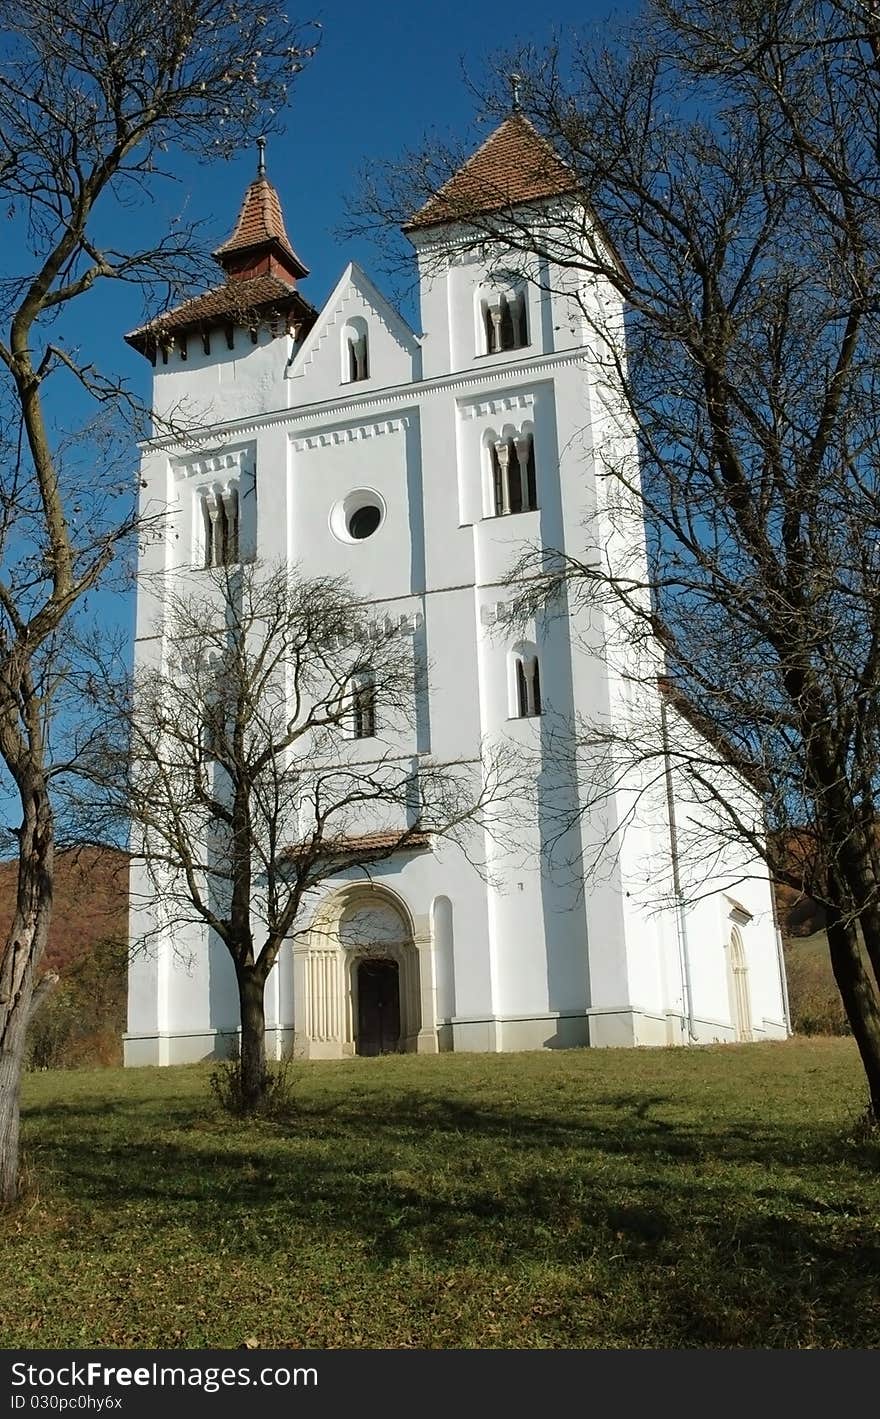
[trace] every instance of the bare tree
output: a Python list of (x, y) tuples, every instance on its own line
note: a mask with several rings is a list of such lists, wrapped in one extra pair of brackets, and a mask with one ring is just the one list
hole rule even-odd
[[(763, 854), (775, 875), (825, 903), (832, 967), (865, 1067), (874, 1113), (880, 1115), (880, 854), (876, 802), (880, 748), (880, 389), (880, 248), (877, 137), (880, 127), (880, 14), (871, 0), (753, 4), (741, 0), (652, 0), (631, 29), (603, 48), (592, 42), (508, 56), (499, 68), (517, 68), (523, 109), (569, 167), (572, 184), (553, 201), (506, 207), (503, 192), (465, 196), (454, 217), (490, 252), (517, 253), (522, 273), (567, 295), (584, 325), (593, 396), (594, 466), (585, 468), (584, 546), (530, 566), (536, 594), (560, 582), (604, 611), (609, 633), (638, 648), (645, 677), (661, 672), (674, 738), (627, 727), (581, 725), (581, 739), (661, 772), (670, 755), (716, 812), (713, 828)], [(433, 145), (375, 176), (363, 199), (367, 221), (407, 220), (446, 180), (462, 154)], [(763, 812), (755, 823), (723, 785), (731, 769), (759, 795)], [(649, 529), (649, 557), (627, 556), (644, 517)], [(626, 336), (614, 304), (602, 302), (603, 289), (626, 302)]]
[[(341, 578), (303, 578), (294, 570), (245, 565), (206, 572), (199, 588), (183, 573), (141, 587), (162, 597), (165, 658), (142, 672), (133, 685), (123, 677), (109, 701), (102, 695), (105, 730), (95, 734), (90, 762), (92, 818), (109, 832), (130, 817), (134, 824), (133, 851), (146, 865), (151, 923), (136, 946), (149, 950), (153, 938), (194, 924), (215, 933), (232, 958), (238, 989), (241, 1027), (240, 1098), (247, 1111), (258, 1107), (266, 1087), (264, 987), (284, 942), (296, 935), (323, 882), (440, 837), (456, 840), (469, 852), (484, 825), (503, 838), (506, 806), (518, 782), (512, 748), (487, 749), (481, 762), (439, 763), (418, 752), (417, 706), (427, 687), (410, 628), (374, 619)], [(98, 654), (99, 675), (104, 687), (114, 682)]]
[[(0, 1203), (13, 1200), (18, 1185), (18, 1093), (26, 1024), (52, 906), (54, 829), (47, 733), (51, 718), (51, 678), (44, 666), (44, 649), (76, 613), (134, 527), (130, 473), (106, 455), (107, 416), (137, 412), (137, 402), (116, 378), (104, 374), (78, 350), (77, 334), (65, 325), (89, 291), (106, 281), (132, 284), (151, 298), (189, 284), (203, 266), (192, 226), (180, 222), (151, 243), (145, 213), (170, 150), (226, 154), (267, 126), (284, 103), (284, 87), (312, 50), (286, 16), (248, 0), (70, 0), (4, 0), (0, 7), (4, 38), (0, 69), (0, 194), (5, 210), (5, 274), (0, 284), (0, 442), (3, 454), (0, 500), (0, 754), (21, 802), (15, 917), (0, 957)], [(100, 440), (87, 414), (78, 443), (67, 428), (64, 447), (53, 434), (55, 401), (61, 399), (69, 421), (71, 387), (103, 411)], [(103, 246), (99, 222), (142, 200), (144, 211), (131, 215), (121, 250)]]

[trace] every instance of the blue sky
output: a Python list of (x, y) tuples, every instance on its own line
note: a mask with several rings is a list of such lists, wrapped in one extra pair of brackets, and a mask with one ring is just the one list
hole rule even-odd
[[(321, 9), (301, 12), (322, 22), (323, 38), (317, 54), (292, 86), (285, 133), (270, 140), (267, 172), (279, 191), (291, 240), (312, 274), (302, 283), (304, 294), (320, 309), (348, 260), (356, 259), (383, 285), (375, 251), (367, 241), (344, 244), (340, 234), (357, 188), (359, 172), (367, 161), (396, 156), (434, 134), (476, 147), (492, 128), (479, 120), (478, 104), (464, 77), (479, 85), (493, 56), (524, 43), (546, 44), (554, 33), (602, 33), (608, 23), (619, 22), (631, 7), (557, 0), (551, 13), (523, 0), (456, 0), (428, 8), (392, 0), (380, 4), (335, 0)], [(205, 247), (210, 250), (232, 231), (246, 185), (255, 173), (255, 150), (228, 161), (171, 160), (176, 180), (158, 184), (148, 203), (101, 213), (100, 236), (106, 245), (131, 245), (130, 222), (156, 229), (182, 211), (188, 220), (202, 220)], [(67, 344), (79, 344), (102, 368), (126, 377), (144, 400), (149, 396), (150, 365), (122, 342), (123, 332), (141, 323), (144, 314), (140, 292), (100, 283), (93, 293), (76, 303), (65, 329)], [(62, 398), (55, 406), (56, 423), (63, 429), (68, 408)], [(0, 267), (20, 265), (4, 242)]]
[[(493, 56), (524, 43), (546, 44), (554, 33), (598, 32), (624, 17), (626, 7), (558, 0), (551, 13), (523, 0), (456, 0), (429, 8), (393, 0), (381, 4), (336, 0), (322, 9), (301, 12), (322, 22), (323, 36), (319, 51), (292, 87), (285, 134), (271, 138), (267, 172), (279, 190), (291, 240), (312, 274), (302, 283), (303, 293), (320, 309), (347, 261), (355, 258), (383, 284), (374, 250), (367, 241), (343, 244), (339, 229), (344, 225), (364, 162), (388, 156), (391, 160), (433, 133), (476, 147), (491, 129), (479, 121), (478, 104), (463, 75), (478, 85)], [(208, 249), (220, 243), (232, 230), (246, 185), (255, 173), (256, 154), (250, 150), (233, 160), (201, 164), (193, 158), (176, 165), (177, 181), (158, 186), (155, 205), (103, 214), (101, 235), (123, 244), (130, 235), (124, 229), (127, 222), (155, 223), (183, 209), (188, 219), (205, 220), (204, 239)], [(150, 365), (122, 342), (124, 332), (141, 322), (143, 311), (140, 292), (106, 285), (71, 310), (67, 342), (80, 345), (102, 368), (126, 377), (143, 400), (149, 399)], [(69, 410), (63, 397), (53, 406), (56, 425), (63, 428)], [(115, 619), (129, 620), (129, 607), (106, 603), (105, 611)]]
[[(339, 0), (311, 13), (323, 23), (323, 39), (317, 55), (292, 87), (286, 135), (271, 139), (267, 156), (269, 176), (280, 192), (290, 239), (311, 273), (301, 287), (319, 309), (349, 258), (375, 268), (375, 255), (367, 242), (342, 245), (339, 234), (357, 187), (358, 172), (367, 160), (396, 156), (434, 131), (479, 145), (490, 129), (481, 124), (462, 70), (478, 83), (492, 55), (523, 42), (546, 43), (554, 30), (601, 28), (606, 18), (620, 18), (624, 8), (558, 0), (551, 13), (523, 0), (481, 0), (426, 7), (390, 0), (380, 4)], [(233, 161), (182, 169), (183, 188), (169, 198), (179, 204), (186, 188), (188, 216), (207, 219), (206, 242), (218, 244), (233, 228), (243, 193), (255, 170), (255, 153), (249, 151)], [(118, 366), (144, 388), (148, 365), (122, 346), (117, 353)]]
[[(479, 85), (494, 55), (530, 42), (540, 45), (574, 31), (599, 33), (624, 18), (627, 7), (557, 0), (552, 12), (521, 0), (456, 0), (430, 7), (390, 0), (380, 4), (335, 0), (318, 10), (295, 12), (322, 21), (323, 37), (318, 53), (292, 87), (285, 135), (270, 140), (267, 172), (279, 191), (291, 240), (312, 274), (302, 283), (303, 293), (320, 309), (348, 260), (356, 259), (384, 285), (369, 242), (343, 244), (340, 235), (365, 161), (395, 157), (433, 133), (477, 147), (490, 129), (479, 121), (478, 104), (464, 77)], [(111, 207), (101, 215), (100, 238), (106, 245), (131, 245), (130, 223), (155, 230), (182, 209), (189, 220), (205, 220), (204, 243), (209, 250), (232, 231), (246, 185), (255, 173), (256, 154), (251, 150), (230, 161), (198, 162), (195, 158), (175, 162), (176, 181), (157, 186), (155, 199), (130, 208)], [(107, 372), (126, 378), (143, 402), (149, 399), (151, 365), (123, 343), (123, 334), (143, 320), (142, 296), (135, 290), (106, 283), (67, 311), (64, 340)], [(89, 612), (101, 621), (132, 630), (133, 597), (107, 589), (90, 598)], [(70, 379), (66, 390), (62, 379), (56, 384), (49, 412), (51, 424), (60, 435), (83, 415)], [(15, 246), (12, 222), (0, 253), (0, 269), (21, 271), (28, 264), (25, 252)], [(138, 455), (132, 448), (132, 477)]]

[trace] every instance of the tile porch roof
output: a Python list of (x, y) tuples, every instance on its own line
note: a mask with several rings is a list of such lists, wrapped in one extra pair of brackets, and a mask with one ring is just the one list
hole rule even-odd
[[(328, 839), (322, 846), (321, 855), (339, 857), (349, 856), (356, 857), (365, 857), (375, 852), (379, 854), (394, 851), (422, 850), (430, 847), (430, 834), (422, 831), (415, 831), (408, 834), (389, 832), (378, 832), (340, 839)], [(286, 850), (284, 855), (290, 858), (295, 858), (302, 854), (305, 845), (294, 845)]]

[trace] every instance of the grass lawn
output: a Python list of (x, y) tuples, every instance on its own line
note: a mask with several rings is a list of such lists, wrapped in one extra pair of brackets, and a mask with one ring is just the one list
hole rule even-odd
[(208, 1095), (208, 1068), (40, 1073), (26, 1080), (24, 1126), (28, 1193), (0, 1222), (0, 1346), (261, 1346), (434, 1347), (877, 1346), (880, 1342), (880, 1146), (846, 1140), (864, 1102), (859, 1066), (851, 1041), (824, 1038), (742, 1047), (639, 1051), (578, 1051), (507, 1056), (392, 1057), (300, 1066), (290, 1117), (246, 1126), (219, 1113)]

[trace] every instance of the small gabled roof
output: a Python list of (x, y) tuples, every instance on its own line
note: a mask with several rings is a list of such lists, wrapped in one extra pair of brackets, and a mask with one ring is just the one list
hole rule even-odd
[[(351, 857), (358, 862), (373, 856), (384, 857), (392, 854), (427, 850), (431, 848), (430, 833), (417, 829), (396, 832), (379, 832), (349, 837), (328, 838), (319, 845), (320, 856), (333, 859)], [(291, 845), (282, 855), (291, 861), (304, 856), (312, 850), (312, 843)]]
[(569, 168), (523, 113), (516, 109), (493, 131), (481, 146), (402, 228), (407, 232), (459, 220), (466, 220), (470, 214), (494, 212), (551, 197), (578, 192), (577, 175)]
[(382, 293), (363, 269), (355, 262), (349, 262), (339, 280), (321, 309), (296, 353), (291, 373), (298, 374), (302, 372), (340, 307), (340, 303), (347, 287), (351, 284), (373, 308), (400, 344), (414, 352), (420, 347), (420, 340), (404, 318)]

